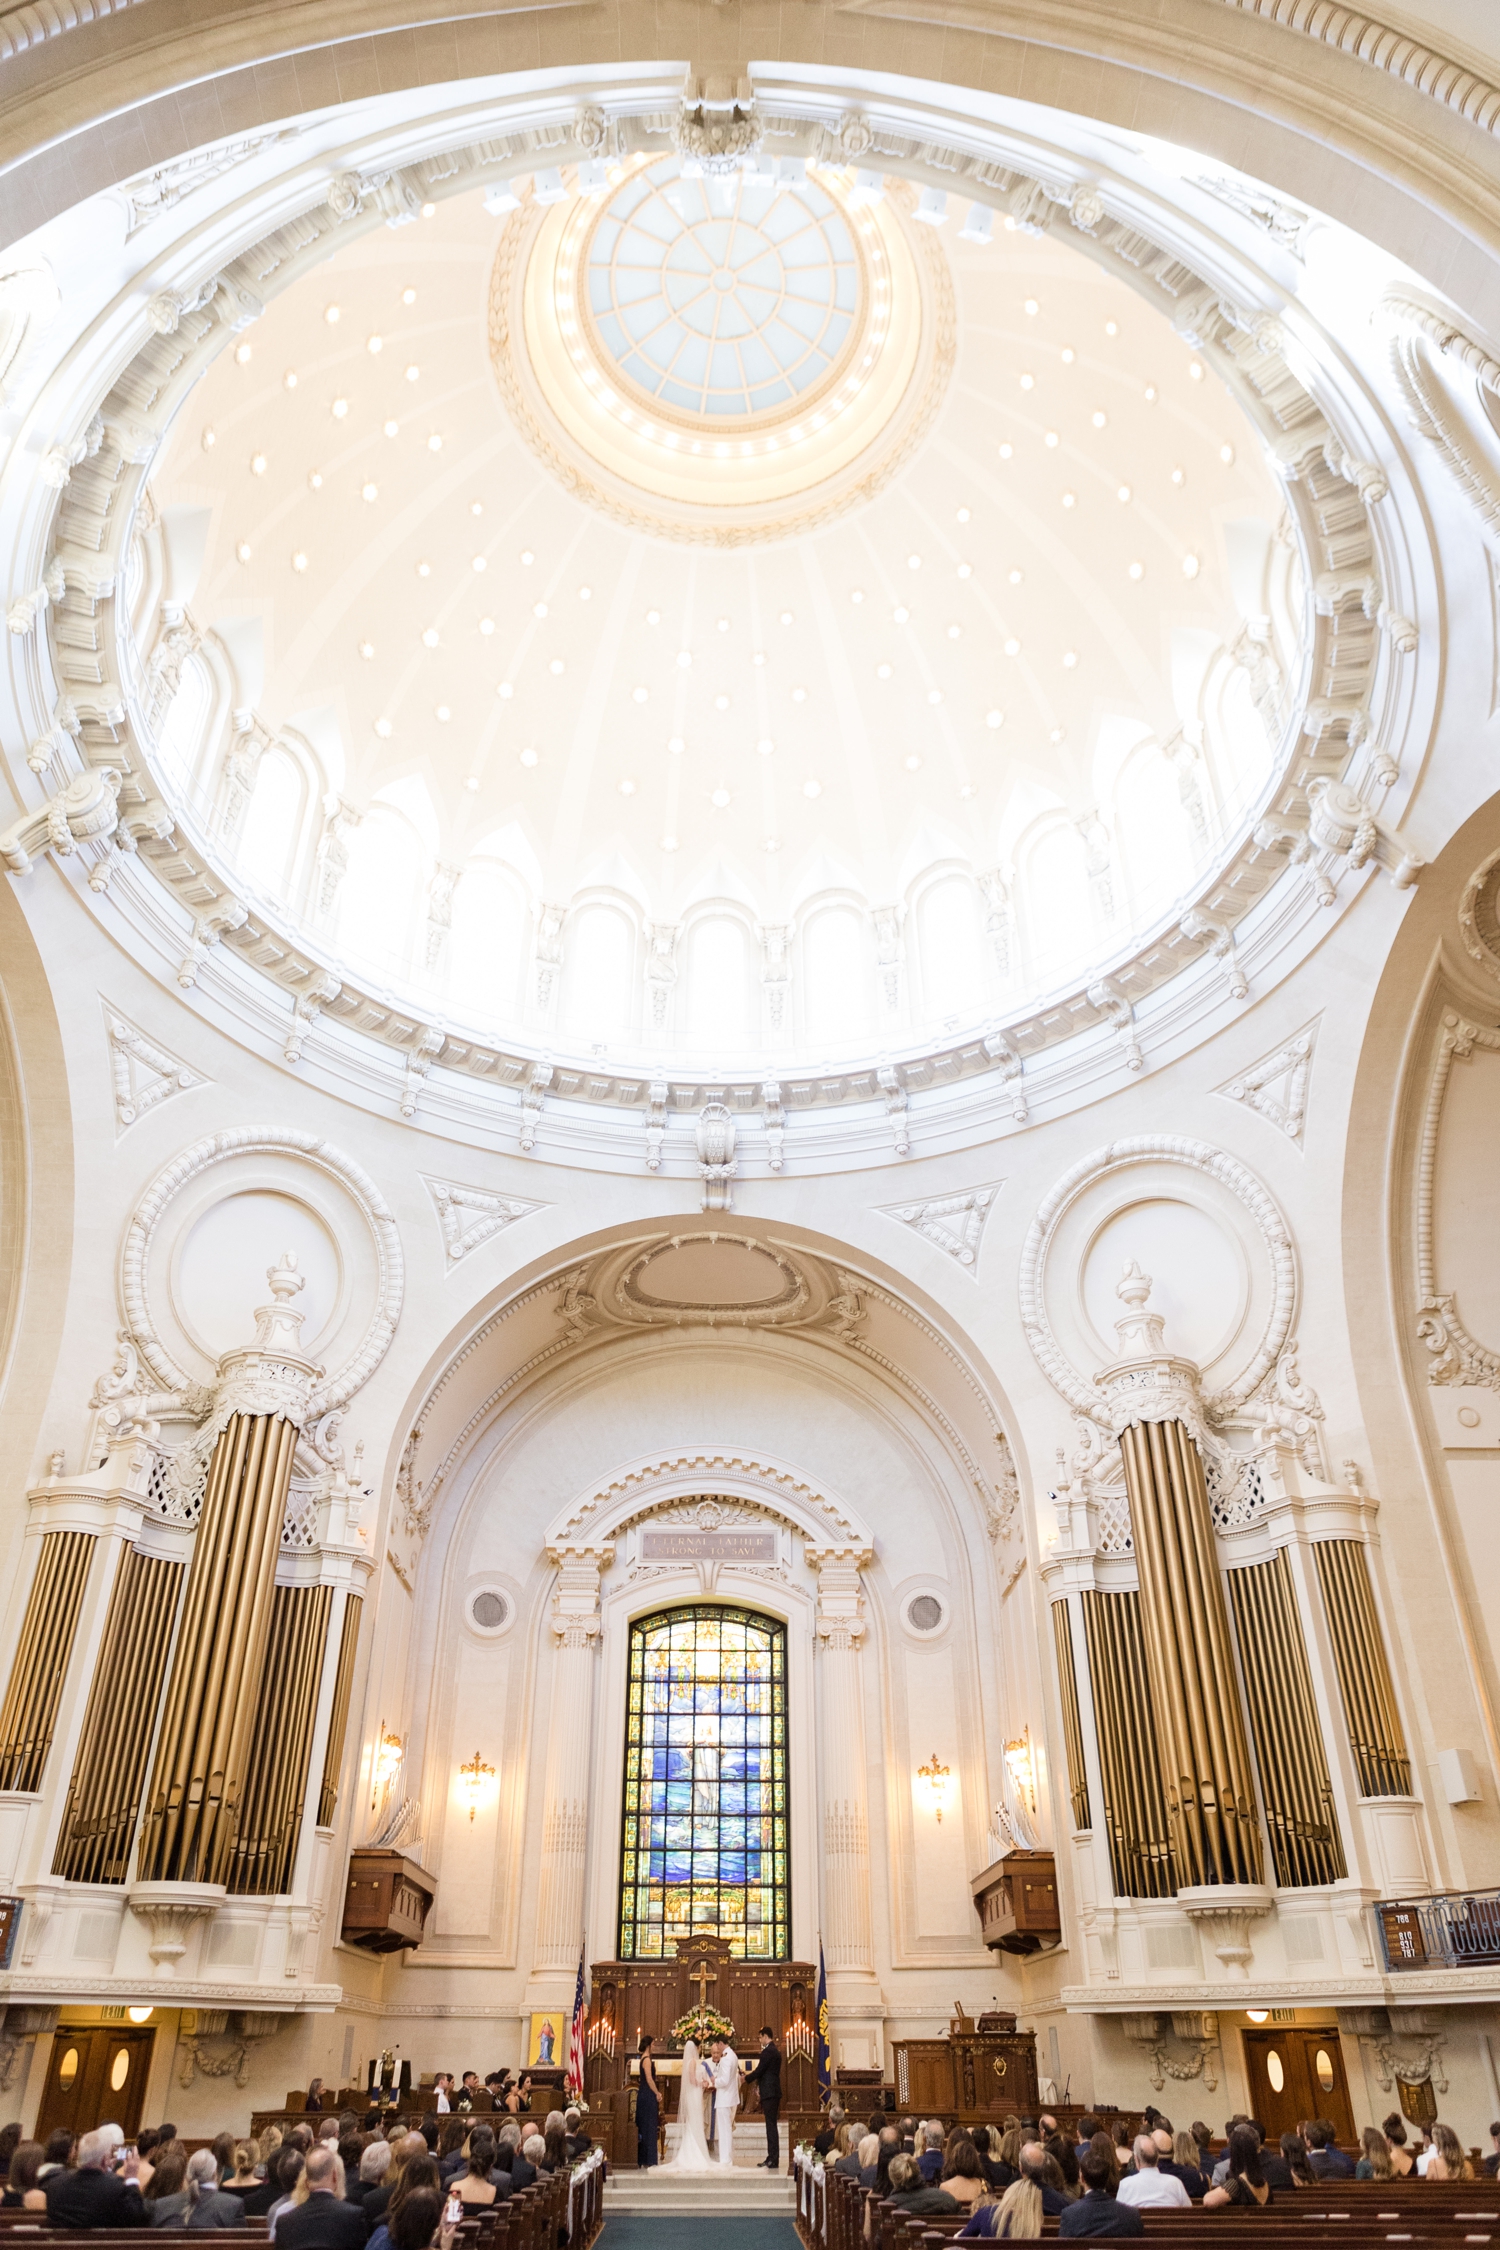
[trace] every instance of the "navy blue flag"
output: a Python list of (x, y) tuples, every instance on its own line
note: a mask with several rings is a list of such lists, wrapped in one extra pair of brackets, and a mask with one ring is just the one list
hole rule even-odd
[(819, 1951), (819, 1970), (816, 2000), (816, 2027), (815, 2060), (820, 2107), (825, 2108), (829, 2105), (832, 2089), (828, 2038), (829, 2018), (826, 1971), (822, 1941), (820, 1936)]

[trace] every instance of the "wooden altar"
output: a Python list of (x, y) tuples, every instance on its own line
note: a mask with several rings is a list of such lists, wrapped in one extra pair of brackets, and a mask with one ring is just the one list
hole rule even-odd
[[(593, 1963), (585, 2086), (589, 2104), (634, 2115), (635, 2063), (642, 2034), (654, 2034), (659, 2058), (673, 2057), (680, 2051), (669, 2027), (693, 2005), (701, 2002), (727, 2016), (734, 2023), (736, 2051), (748, 2064), (759, 2051), (761, 2024), (771, 2024), (783, 2053), (782, 2112), (818, 2110), (814, 2057), (816, 1968), (810, 1963), (737, 1959), (728, 1939), (704, 1936), (678, 1942), (673, 1959)], [(666, 2115), (676, 2116), (677, 2074), (663, 2073), (660, 2080)], [(615, 2161), (633, 2162), (633, 2122), (627, 2135), (615, 2136)], [(752, 2083), (743, 2115), (753, 2117), (757, 2111)]]
[(957, 2111), (970, 2118), (1037, 2115), (1039, 2096), (1034, 2033), (1017, 2032), (1014, 2014), (987, 2014), (977, 2021), (960, 2013), (953, 2016), (946, 2038), (894, 2041), (896, 2100), (900, 2111), (947, 2116)]

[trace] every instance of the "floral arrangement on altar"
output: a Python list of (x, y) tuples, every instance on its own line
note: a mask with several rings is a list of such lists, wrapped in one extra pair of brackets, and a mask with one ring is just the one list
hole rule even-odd
[(722, 2039), (732, 2044), (736, 2037), (735, 2027), (731, 2019), (700, 2002), (678, 2018), (671, 2027), (670, 2036), (679, 2047), (690, 2038), (703, 2048), (716, 2039)]

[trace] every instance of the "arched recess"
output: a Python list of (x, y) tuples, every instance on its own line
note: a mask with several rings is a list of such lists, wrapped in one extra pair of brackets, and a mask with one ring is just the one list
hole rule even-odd
[(7, 1435), (7, 1519), (17, 1540), (26, 1526), (22, 1494), (35, 1469), (37, 1437), (47, 1408), (63, 1331), (72, 1265), (74, 1206), (73, 1099), (61, 1032), (47, 977), (16, 890), (0, 887), (0, 1412)]
[[(818, 1738), (813, 1716), (828, 1595), (819, 1573), (835, 1555), (858, 1587), (870, 1784), (870, 1855), (895, 1871), (889, 1920), (895, 1968), (962, 1967), (976, 1940), (967, 1873), (982, 1862), (1006, 1734), (1044, 1725), (1026, 1560), (1029, 1546), (999, 1386), (952, 1324), (893, 1277), (810, 1233), (751, 1222), (613, 1229), (518, 1277), (436, 1355), (412, 1401), (409, 1435), (387, 1499), (387, 1551), (403, 1586), (384, 1609), (373, 1665), (382, 1708), (364, 1713), (365, 1735), (380, 1720), (408, 1745), (405, 1789), (448, 1900), (422, 1964), (433, 1973), (513, 1959), (536, 1918), (544, 1929), (552, 1814), (541, 1800), (558, 1734), (586, 1701), (591, 1714), (588, 1943), (605, 1959), (618, 1870), (624, 1635), (633, 1616), (710, 1597), (785, 1619), (805, 1764), (793, 1806), (794, 1944), (800, 1959), (814, 1941), (819, 1877)], [(691, 1531), (706, 1500), (752, 1542), (720, 1558), (647, 1551), (646, 1530)], [(910, 1776), (935, 1751), (953, 1769), (955, 1799), (941, 1836), (917, 1828)], [(914, 1587), (946, 1589), (943, 1629), (922, 1641), (901, 1624)], [(492, 1798), (472, 1824), (454, 1777), (476, 1758), (496, 1769)], [(469, 1613), (480, 1593), (498, 1594), (508, 1620), (487, 1629)], [(583, 1665), (559, 1707), (556, 1665)]]

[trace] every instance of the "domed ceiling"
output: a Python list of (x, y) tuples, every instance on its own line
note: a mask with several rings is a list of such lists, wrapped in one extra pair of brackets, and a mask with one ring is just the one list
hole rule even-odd
[(1279, 487), (1233, 398), (1157, 310), (1072, 242), (1006, 227), (878, 174), (769, 161), (722, 178), (685, 178), (678, 157), (644, 155), (581, 180), (541, 173), (524, 193), (456, 196), (409, 225), (362, 234), (275, 300), (197, 385), (151, 478), (157, 521), (135, 559), (139, 638), (184, 615), (201, 631), (201, 675), (159, 722), (161, 764), (254, 894), (387, 988), (428, 994), (462, 1019), (611, 1052), (851, 1053), (1043, 994), (1158, 921), (1243, 825), (1271, 759), (1242, 659), (1298, 629)]

